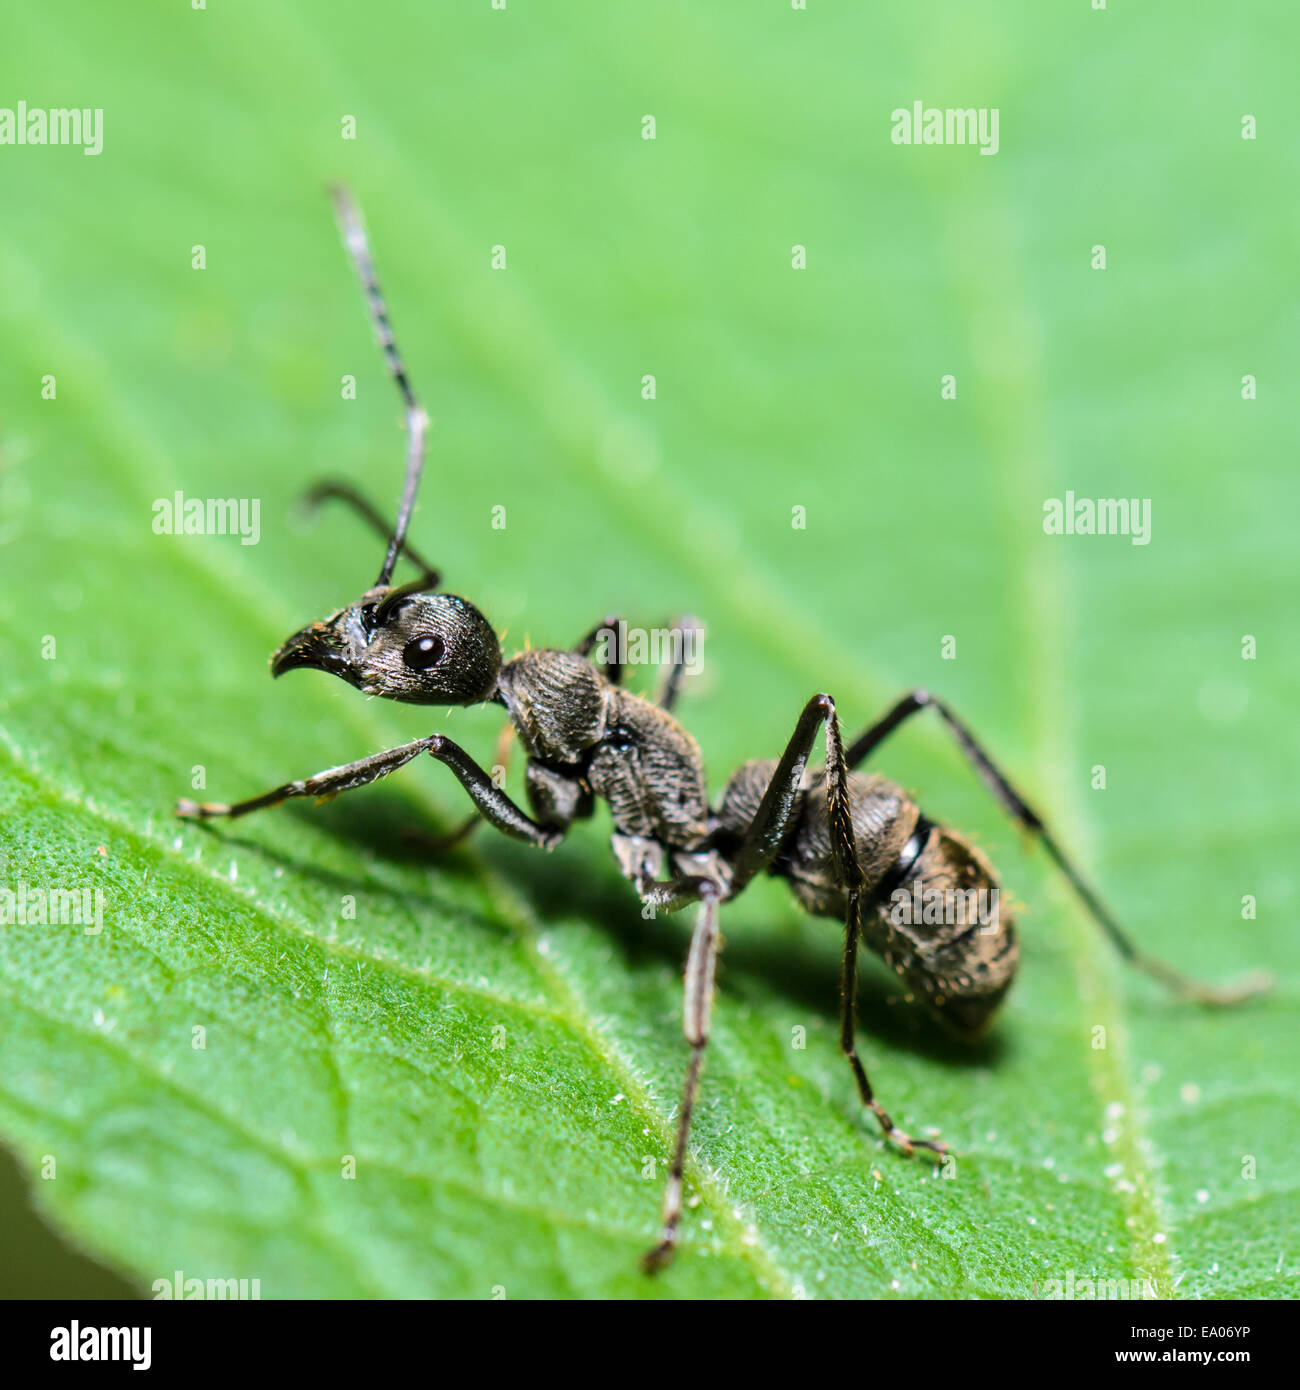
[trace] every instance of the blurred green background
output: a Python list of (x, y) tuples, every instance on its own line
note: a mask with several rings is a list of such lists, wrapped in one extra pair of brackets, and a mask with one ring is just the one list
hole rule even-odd
[[(1149, 1278), (1163, 1296), (1296, 1295), (1296, 1011), (1296, 428), (1295, 12), (1282, 4), (863, 5), (530, 3), (99, 5), (54, 0), (5, 14), (0, 105), (103, 107), (104, 151), (0, 147), (0, 643), (0, 882), (105, 888), (105, 931), (6, 926), (0, 933), (0, 1135), (31, 1182), (0, 1187), (9, 1293), (140, 1288), (163, 1276), (258, 1277), (264, 1295), (1029, 1296), (1051, 1278)], [(498, 715), (379, 706), (320, 676), (269, 682), (264, 658), (288, 632), (356, 596), (377, 569), (379, 545), (342, 511), (304, 529), (292, 503), (321, 474), (351, 477), (388, 508), (401, 485), (400, 420), (323, 192), (341, 178), (362, 202), (403, 350), (436, 423), (414, 539), (504, 632), (506, 645), (568, 644), (611, 609), (647, 626), (693, 611), (707, 620), (706, 669), (681, 704), (717, 788), (743, 758), (778, 753), (810, 693), (831, 690), (851, 734), (912, 684), (942, 691), (1083, 857), (1144, 946), (1212, 979), (1268, 965), (1280, 987), (1248, 1011), (1207, 1016), (1128, 976), (931, 726), (908, 726), (878, 763), (989, 850), (1025, 911), (1023, 974), (988, 1044), (970, 1053), (947, 1043), (864, 964), (861, 1049), (882, 1100), (909, 1125), (938, 1125), (960, 1155), (955, 1182), (877, 1149), (835, 1045), (837, 932), (764, 882), (731, 908), (680, 1260), (651, 1284), (634, 1263), (652, 1237), (681, 1070), (680, 975), (689, 922), (643, 923), (595, 821), (549, 858), (493, 838), (432, 864), (402, 831), (451, 824), (465, 808), (451, 777), (423, 764), (326, 808), (285, 810), (215, 832), (175, 824), (169, 808), (204, 765), (209, 796), (234, 798), (441, 727), (489, 762)], [(1043, 502), (1065, 494), (1151, 498), (1152, 542), (1043, 535)], [(1000, 151), (892, 145), (890, 111), (914, 103), (1000, 109)], [(262, 540), (153, 535), (152, 501), (186, 495), (261, 499)]]

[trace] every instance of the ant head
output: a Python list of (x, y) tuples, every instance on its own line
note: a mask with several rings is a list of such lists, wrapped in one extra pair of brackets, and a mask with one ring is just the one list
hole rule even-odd
[(410, 703), (448, 706), (473, 704), (490, 699), (495, 694), (502, 653), (497, 636), (483, 614), (471, 603), (455, 595), (412, 592), (413, 585), (393, 589), (385, 585), (369, 590), (360, 600), (323, 621), (307, 626), (286, 640), (270, 660), (273, 677), (300, 666), (333, 673), (367, 694)]
[[(275, 677), (297, 667), (315, 668), (336, 675), (367, 694), (410, 703), (446, 706), (467, 705), (491, 700), (496, 694), (502, 655), (498, 638), (483, 614), (466, 599), (438, 592), (439, 574), (423, 563), (405, 539), (420, 486), (429, 418), (415, 397), (398, 351), (380, 291), (359, 211), (346, 190), (335, 187), (333, 194), (343, 237), (361, 283), (387, 364), (406, 408), (407, 450), (406, 479), (391, 533), (374, 508), (347, 485), (327, 481), (307, 495), (312, 503), (332, 497), (347, 501), (369, 522), (387, 536), (385, 558), (375, 585), (355, 603), (293, 634), (271, 657), (271, 671)], [(394, 569), (402, 553), (424, 570), (419, 579), (399, 587), (390, 584)]]

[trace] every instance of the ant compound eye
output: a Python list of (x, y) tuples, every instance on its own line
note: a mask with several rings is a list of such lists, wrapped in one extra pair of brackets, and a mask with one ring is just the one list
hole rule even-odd
[(442, 638), (436, 635), (425, 635), (414, 639), (407, 643), (403, 651), (403, 659), (408, 668), (418, 671), (423, 671), (432, 667), (443, 657), (445, 644)]
[(364, 691), (413, 704), (450, 706), (480, 703), (495, 695), (501, 660), (499, 640), (483, 615), (466, 600), (447, 594), (410, 595), (401, 609), (372, 637), (361, 661)]

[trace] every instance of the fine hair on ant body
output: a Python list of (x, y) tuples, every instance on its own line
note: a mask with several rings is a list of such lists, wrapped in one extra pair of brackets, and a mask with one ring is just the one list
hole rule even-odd
[[(658, 1240), (642, 1262), (652, 1272), (670, 1260), (678, 1240), (685, 1155), (710, 1027), (721, 909), (762, 873), (784, 878), (805, 910), (844, 923), (839, 1038), (862, 1099), (892, 1143), (946, 1154), (938, 1139), (911, 1137), (896, 1126), (875, 1095), (855, 1048), (857, 951), (864, 942), (947, 1027), (968, 1040), (983, 1032), (1012, 983), (1019, 962), (1015, 923), (1009, 912), (946, 914), (942, 922), (898, 910), (920, 889), (957, 896), (998, 894), (998, 879), (986, 855), (960, 832), (928, 820), (905, 792), (880, 776), (855, 770), (910, 716), (933, 709), (1006, 814), (1037, 839), (1123, 958), (1183, 996), (1205, 1004), (1233, 1004), (1267, 986), (1257, 974), (1225, 989), (1200, 984), (1139, 951), (1057, 841), (949, 706), (924, 690), (913, 690), (846, 746), (833, 698), (821, 692), (808, 699), (780, 758), (745, 762), (711, 806), (698, 744), (673, 716), (683, 664), (676, 656), (656, 701), (623, 689), (619, 656), (596, 648), (618, 619), (608, 616), (573, 648), (530, 649), (505, 660), (496, 632), (473, 602), (440, 590), (440, 576), (406, 541), (422, 473), (429, 419), (417, 400), (396, 346), (358, 210), (344, 189), (333, 194), (344, 240), (361, 281), (378, 340), (406, 407), (406, 477), (394, 527), (345, 483), (318, 484), (308, 498), (344, 500), (387, 540), (378, 579), (358, 600), (291, 635), (270, 658), (274, 677), (300, 666), (330, 672), (369, 695), (432, 706), (502, 705), (527, 757), (525, 811), (457, 744), (439, 732), (231, 804), (181, 800), (176, 813), (194, 820), (239, 816), (298, 797), (326, 798), (374, 782), (425, 753), (452, 770), (477, 810), (444, 844), (460, 838), (482, 819), (512, 837), (549, 851), (603, 799), (610, 809), (614, 858), (645, 904), (664, 912), (698, 906), (685, 969), (684, 1030), (690, 1050)], [(410, 582), (394, 586), (392, 574), (403, 553), (421, 572)], [(810, 770), (809, 755), (824, 728), (825, 764)]]

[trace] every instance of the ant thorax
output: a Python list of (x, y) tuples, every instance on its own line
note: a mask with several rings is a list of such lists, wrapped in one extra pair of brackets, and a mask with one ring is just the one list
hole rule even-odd
[(696, 741), (669, 713), (641, 697), (609, 683), (595, 663), (572, 652), (541, 648), (522, 653), (503, 666), (497, 688), (529, 756), (551, 767), (569, 769), (609, 804), (615, 828), (619, 833), (652, 839), (670, 848), (693, 849), (700, 845), (707, 833), (708, 807), (702, 757)]
[(585, 762), (590, 750), (605, 736), (608, 720), (607, 710), (608, 682), (593, 663), (576, 653), (553, 649), (529, 649), (513, 657), (500, 669), (497, 693), (506, 707), (527, 756), (547, 764), (576, 768)]

